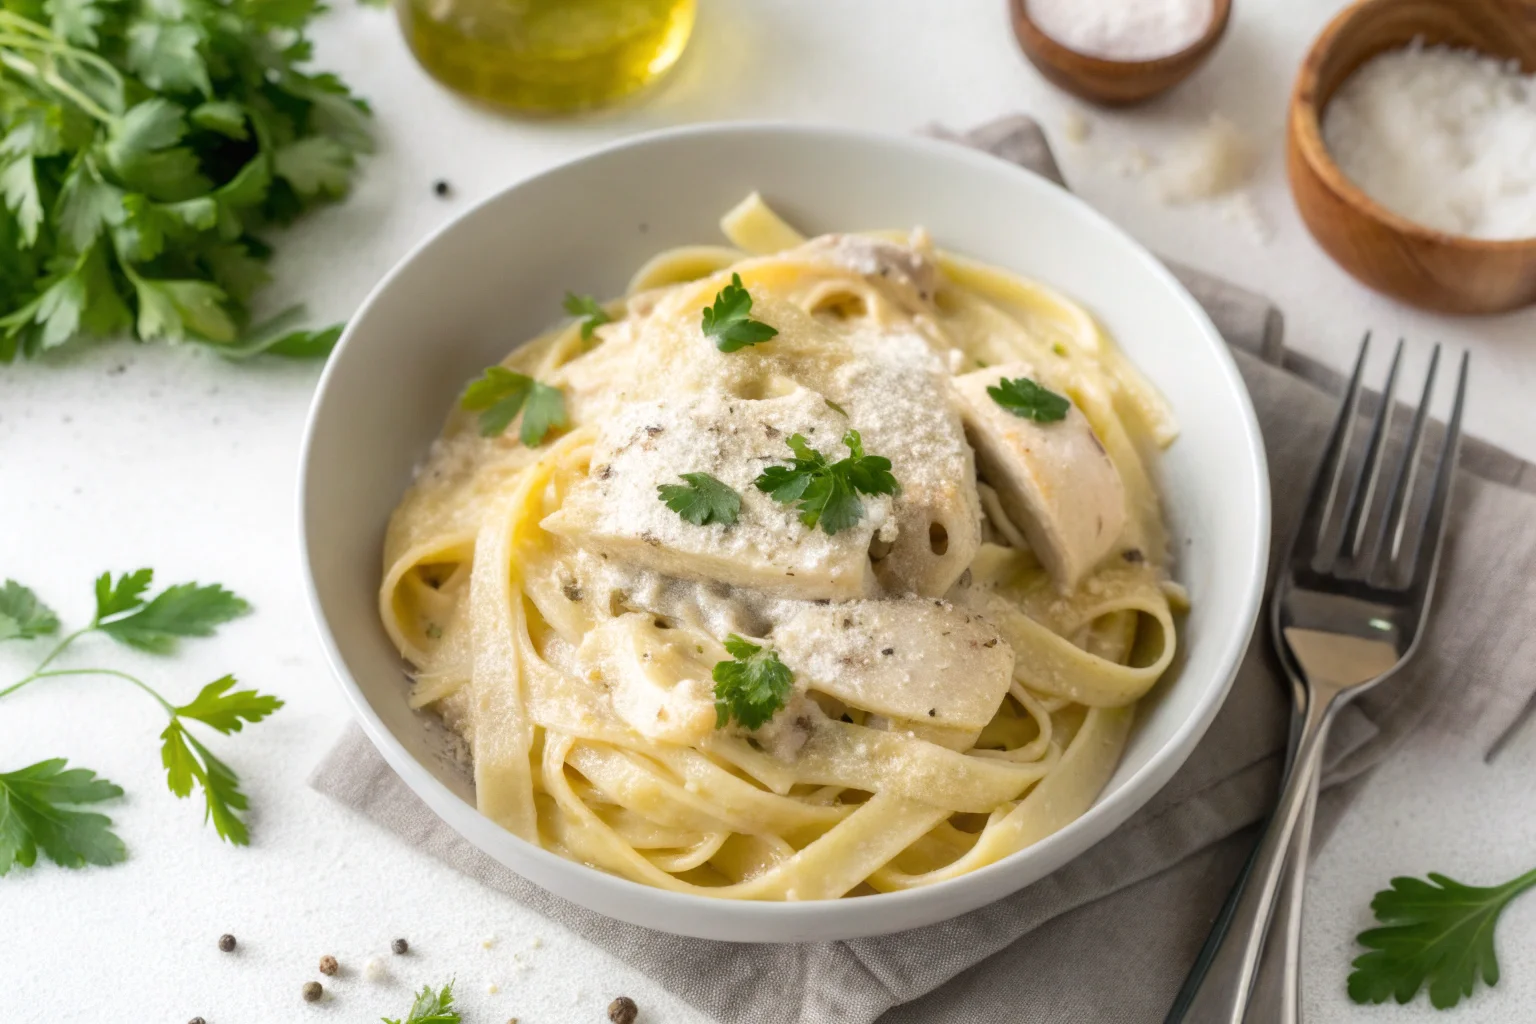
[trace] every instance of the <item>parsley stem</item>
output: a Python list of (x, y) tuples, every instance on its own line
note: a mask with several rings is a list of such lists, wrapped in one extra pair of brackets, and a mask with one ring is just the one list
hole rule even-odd
[(154, 698), (172, 716), (176, 716), (176, 709), (156, 691), (141, 680), (127, 673), (118, 670), (102, 668), (78, 668), (74, 669), (59, 669), (48, 671), (36, 671), (26, 678), (4, 690), (0, 690), (0, 698), (35, 680), (78, 675), (100, 675), (116, 677), (130, 682)]
[(114, 115), (66, 80), (54, 70), (41, 68), (37, 64), (15, 52), (4, 48), (8, 45), (14, 45), (15, 39), (0, 37), (0, 63), (15, 73), (49, 89), (73, 103), (83, 111), (97, 120), (110, 125), (119, 119)]

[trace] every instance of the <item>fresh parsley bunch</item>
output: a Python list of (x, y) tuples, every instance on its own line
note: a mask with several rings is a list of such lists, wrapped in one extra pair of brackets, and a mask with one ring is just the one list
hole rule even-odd
[(237, 358), (264, 352), (297, 357), (323, 356), (336, 341), (337, 331), (287, 331), (285, 319), (255, 328), (249, 324), (251, 298), (267, 280), (265, 229), (292, 221), (321, 202), (345, 195), (353, 179), (356, 155), (371, 148), (368, 107), (332, 74), (300, 71), (313, 52), (304, 29), (323, 8), (318, 0), (6, 0), (0, 8), (0, 350), (0, 362), (39, 355), (88, 335), (108, 337), (131, 331), (142, 341), (201, 341)]

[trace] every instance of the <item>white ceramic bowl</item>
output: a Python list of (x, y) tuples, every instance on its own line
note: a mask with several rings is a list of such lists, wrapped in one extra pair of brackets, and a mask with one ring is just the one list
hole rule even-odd
[[(832, 940), (897, 931), (954, 917), (1034, 883), (1108, 835), (1164, 785), (1201, 737), (1225, 697), (1257, 618), (1266, 563), (1269, 500), (1263, 447), (1248, 397), (1228, 351), (1202, 310), (1153, 257), (1090, 207), (1049, 182), (997, 159), (948, 143), (820, 127), (734, 124), (693, 127), (630, 139), (521, 182), (478, 205), (416, 248), (379, 284), (350, 323), (320, 382), (305, 438), (300, 493), (301, 534), (314, 614), (331, 663), (366, 731), (391, 766), (431, 809), (487, 854), (534, 883), (603, 915), (676, 933), (725, 940), (778, 941)], [(408, 708), (401, 661), (377, 621), (384, 525), (465, 381), (556, 320), (564, 291), (617, 295), (634, 268), (664, 246), (719, 241), (718, 216), (754, 188), (806, 233), (925, 225), (944, 247), (1042, 279), (1086, 304), (1168, 397), (1184, 432), (1159, 463), (1160, 486), (1178, 550), (1176, 574), (1193, 597), (1177, 665), (1143, 703), (1123, 761), (1092, 809), (1062, 831), (996, 864), (930, 888), (854, 899), (797, 903), (736, 902), (668, 893), (600, 872), (524, 843), (477, 813), (468, 782), (445, 754), (441, 724)]]

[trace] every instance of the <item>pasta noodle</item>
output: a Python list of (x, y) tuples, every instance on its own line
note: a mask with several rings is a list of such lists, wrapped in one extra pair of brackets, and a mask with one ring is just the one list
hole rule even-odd
[[(412, 706), (433, 710), (468, 741), (480, 811), (523, 839), (605, 871), (671, 891), (760, 900), (824, 899), (900, 890), (952, 878), (1008, 856), (1068, 824), (1090, 807), (1117, 764), (1139, 700), (1172, 662), (1176, 642), (1165, 530), (1146, 460), (1177, 436), (1169, 409), (1085, 310), (1043, 285), (936, 249), (923, 231), (805, 238), (753, 194), (721, 220), (729, 245), (674, 248), (647, 261), (595, 331), (569, 323), (513, 351), (502, 365), (562, 392), (568, 424), (530, 448), (512, 430), (485, 438), (470, 413), (456, 410), (388, 526), (380, 601), (382, 622), (412, 670)], [(862, 512), (840, 530), (805, 525), (793, 504), (754, 485), (759, 472), (793, 458), (785, 439), (796, 432), (835, 462), (851, 430), (890, 465), (899, 490), (854, 492)], [(793, 681), (780, 707), (754, 730), (716, 705), (715, 673), (733, 633), (773, 652)], [(751, 294), (751, 315), (777, 329), (770, 341), (723, 353), (700, 328), (701, 314), (735, 276)], [(722, 524), (687, 521), (656, 496), (685, 472), (708, 472), (739, 496), (739, 520)], [(1046, 415), (1009, 408), (1000, 394), (1021, 381), (1064, 403)]]

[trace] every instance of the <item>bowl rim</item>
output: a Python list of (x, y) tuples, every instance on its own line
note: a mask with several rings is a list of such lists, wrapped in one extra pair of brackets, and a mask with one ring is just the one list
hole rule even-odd
[[(1499, 255), (1536, 250), (1536, 235), (1510, 239), (1483, 239), (1447, 232), (1416, 222), (1386, 207), (1349, 178), (1336, 163), (1322, 133), (1322, 108), (1317, 101), (1322, 67), (1345, 32), (1358, 27), (1364, 18), (1405, 0), (1356, 0), (1334, 16), (1314, 39), (1300, 65), (1292, 92), (1288, 132), (1313, 175), (1340, 201), (1394, 233), (1418, 242), (1476, 254)], [(1403, 46), (1396, 45), (1379, 50), (1373, 57)], [(1498, 57), (1475, 47), (1459, 47)], [(1358, 72), (1357, 66), (1344, 81)]]
[[(1033, 881), (1014, 886), (973, 906), (982, 907), (1047, 877), (1118, 829), (1162, 788), (1187, 759), (1224, 704), (1258, 624), (1266, 587), (1271, 511), (1267, 454), (1251, 399), (1231, 351), (1203, 309), (1166, 266), (1118, 225), (1071, 191), (1030, 170), (979, 150), (933, 137), (842, 126), (777, 120), (696, 123), (630, 135), (514, 180), (461, 211), (413, 245), (370, 290), (352, 316), (317, 382), (306, 418), (297, 467), (296, 508), (301, 570), (307, 603), (328, 664), (353, 713), (376, 750), (431, 812), (487, 855), (532, 884), (550, 890), (490, 851), (511, 841), (525, 857), (554, 874), (567, 874), (598, 895), (581, 903), (605, 917), (631, 920), (618, 913), (594, 909), (605, 902), (652, 901), (657, 910), (677, 913), (640, 926), (676, 934), (700, 935), (698, 928), (670, 927), (696, 914), (788, 924), (813, 921), (857, 906), (860, 920), (946, 902), (946, 896), (983, 887), (988, 880), (1013, 870), (1026, 852), (1042, 860), (1103, 819), (1109, 823), (1099, 838), (1064, 856)], [(364, 315), (410, 266), (449, 233), (513, 191), (630, 150), (697, 136), (767, 132), (843, 141), (890, 149), (924, 151), (995, 172), (1001, 169), (1062, 193), (1057, 197), (1114, 234), (1146, 271), (1159, 279), (1202, 328), (1200, 341), (1213, 353), (1217, 371), (1238, 402), (1240, 427), (1252, 474), (1241, 484), (1257, 514), (1244, 539), (1248, 558), (1228, 570), (1251, 581), (1226, 636), (1211, 639), (1222, 644), (1212, 684), (1191, 713), (1130, 777), (1107, 796), (1102, 792), (1082, 815), (1032, 845), (973, 871), (929, 886), (861, 897), (802, 901), (739, 901), (655, 888), (570, 859), (513, 835), (452, 791), (403, 747), (377, 713), (351, 671), (331, 629), (317, 588), (308, 524), (311, 467), (319, 418), (333, 379)], [(889, 933), (891, 928), (861, 926), (833, 938)], [(972, 908), (935, 915), (936, 923)], [(734, 941), (765, 941), (753, 935)]]
[(1198, 39), (1178, 51), (1150, 59), (1116, 59), (1079, 51), (1058, 40), (1040, 27), (1029, 12), (1030, 0), (1009, 0), (1016, 29), (1022, 26), (1031, 37), (1029, 45), (1041, 53), (1052, 66), (1059, 68), (1063, 58), (1080, 61), (1097, 73), (1121, 75), (1128, 71), (1150, 75), (1157, 72), (1174, 71), (1199, 58), (1212, 49), (1224, 34), (1230, 20), (1234, 0), (1212, 0), (1212, 18), (1206, 29)]

